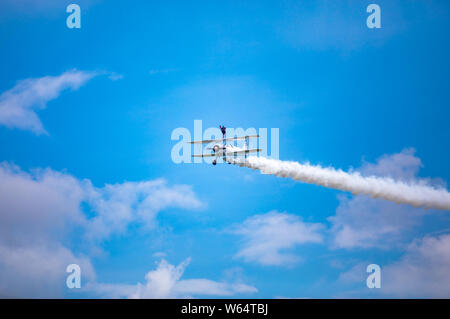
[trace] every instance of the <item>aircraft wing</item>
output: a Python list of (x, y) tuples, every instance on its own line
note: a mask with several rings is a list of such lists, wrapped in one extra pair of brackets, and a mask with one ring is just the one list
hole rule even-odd
[(255, 152), (259, 152), (263, 150), (261, 149), (250, 149), (248, 150), (243, 150), (227, 152), (226, 154), (229, 155), (234, 155), (245, 154)]
[(215, 142), (219, 142), (223, 140), (224, 139), (218, 139), (216, 140), (210, 140), (194, 141), (190, 141), (187, 143), (192, 144), (207, 144)]
[(261, 136), (257, 135), (247, 135), (249, 136), (234, 137), (222, 139), (223, 140), (239, 140), (249, 138), (257, 138)]
[(256, 138), (261, 137), (258, 135), (247, 135), (249, 136), (235, 137), (227, 138), (223, 139), (207, 140), (197, 141), (193, 141), (187, 142), (190, 144), (207, 144), (215, 142), (229, 141), (233, 140), (237, 140), (249, 138)]
[(192, 155), (192, 157), (214, 157), (217, 155), (213, 154), (194, 154), (196, 155)]

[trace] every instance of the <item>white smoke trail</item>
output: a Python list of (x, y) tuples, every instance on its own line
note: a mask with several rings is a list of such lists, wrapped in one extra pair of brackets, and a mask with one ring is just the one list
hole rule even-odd
[(262, 157), (248, 157), (246, 160), (242, 159), (228, 159), (229, 162), (237, 165), (259, 170), (264, 174), (269, 174), (282, 177), (288, 177), (298, 181), (319, 185), (344, 191), (348, 191), (354, 194), (363, 194), (368, 195), (374, 198), (380, 198), (398, 203), (408, 204), (417, 207), (433, 208), (437, 209), (450, 210), (450, 194), (446, 189), (433, 187), (424, 183), (408, 183), (400, 181), (396, 181), (388, 177), (384, 177), (370, 176), (366, 177), (357, 172), (350, 173), (332, 168), (325, 168), (308, 164), (301, 164), (297, 162), (275, 160)]

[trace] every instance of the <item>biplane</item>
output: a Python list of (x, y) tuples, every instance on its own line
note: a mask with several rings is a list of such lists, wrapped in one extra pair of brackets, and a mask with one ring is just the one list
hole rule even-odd
[[(259, 135), (250, 135), (239, 137), (234, 137), (226, 138), (226, 126), (220, 126), (221, 131), (223, 135), (222, 139), (195, 141), (187, 142), (193, 144), (211, 144), (213, 145), (204, 149), (211, 150), (211, 153), (195, 154), (191, 156), (196, 157), (216, 157), (212, 162), (213, 165), (216, 165), (219, 158), (223, 158), (223, 161), (232, 164), (226, 159), (233, 158), (239, 156), (243, 156), (246, 158), (249, 153), (257, 153), (263, 150), (258, 148), (254, 149), (249, 149), (249, 138), (259, 138)], [(243, 148), (230, 144), (226, 144), (227, 141), (235, 141), (237, 140), (244, 140), (244, 146)]]

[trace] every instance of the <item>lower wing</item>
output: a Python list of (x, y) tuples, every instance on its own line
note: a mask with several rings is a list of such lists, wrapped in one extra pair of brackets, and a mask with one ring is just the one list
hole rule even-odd
[(230, 152), (227, 152), (227, 155), (234, 155), (245, 154), (255, 152), (259, 152), (263, 150), (261, 149), (251, 149), (249, 150), (242, 150)]
[(214, 157), (217, 155), (211, 154), (201, 154), (197, 155), (192, 155), (192, 157)]

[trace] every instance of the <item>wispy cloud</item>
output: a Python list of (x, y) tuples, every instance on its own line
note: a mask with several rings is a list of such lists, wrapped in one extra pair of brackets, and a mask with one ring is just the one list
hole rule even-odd
[(115, 81), (123, 79), (125, 77), (121, 74), (115, 73), (116, 72), (111, 72), (108, 76), (109, 79), (113, 81)]
[(90, 260), (87, 256), (76, 254), (71, 250), (60, 243), (56, 242), (34, 243), (31, 241), (28, 245), (14, 246), (4, 242), (0, 242), (0, 294), (4, 296), (18, 298), (53, 298), (62, 296), (67, 273), (65, 271), (67, 266), (74, 263), (79, 265), (83, 272), (83, 280), (87, 281), (91, 281), (95, 280), (95, 272)]
[(28, 130), (38, 135), (43, 134), (48, 134), (38, 116), (36, 112), (38, 110), (45, 109), (48, 102), (57, 98), (66, 89), (76, 90), (99, 73), (93, 72), (70, 70), (58, 76), (46, 76), (39, 78), (31, 78), (19, 81), (12, 89), (4, 92), (0, 95), (0, 124), (10, 128), (16, 128), (24, 130)]
[[(368, 248), (372, 247), (387, 248), (396, 245), (405, 244), (405, 235), (412, 231), (416, 226), (420, 225), (422, 219), (429, 211), (424, 209), (407, 206), (359, 195), (352, 197), (341, 195), (339, 199), (340, 203), (336, 211), (336, 215), (328, 218), (332, 225), (331, 231), (333, 239), (333, 246), (337, 248)], [(374, 163), (365, 163), (359, 170), (363, 175), (378, 176), (388, 176), (409, 183), (419, 184), (423, 182), (416, 176), (422, 164), (420, 159), (414, 155), (415, 149), (406, 149), (399, 153), (383, 156)], [(436, 179), (434, 183), (442, 183)]]
[(299, 261), (299, 257), (288, 251), (298, 245), (309, 243), (320, 243), (324, 240), (321, 232), (324, 227), (318, 223), (304, 223), (299, 216), (274, 211), (266, 214), (256, 215), (247, 219), (241, 224), (234, 227), (230, 232), (243, 237), (243, 243), (242, 247), (236, 256), (245, 260), (259, 263), (265, 265), (289, 265)]
[[(94, 252), (100, 243), (114, 234), (125, 234), (130, 224), (145, 226), (155, 225), (155, 220), (158, 213), (170, 207), (185, 209), (197, 209), (203, 205), (188, 185), (170, 185), (164, 180), (129, 182), (101, 187), (94, 187), (89, 179), (81, 180), (69, 174), (47, 169), (38, 169), (29, 174), (18, 167), (5, 163), (0, 164), (0, 294), (18, 297), (56, 297), (61, 296), (64, 280), (66, 265), (76, 263), (82, 267), (85, 280), (94, 280), (96, 275), (89, 259), (78, 252)], [(74, 252), (70, 247), (75, 246), (84, 247)], [(78, 231), (77, 238), (73, 237), (73, 231)]]
[(102, 188), (89, 187), (87, 201), (90, 205), (97, 215), (91, 219), (87, 228), (89, 238), (96, 240), (102, 240), (115, 233), (122, 233), (126, 230), (128, 225), (133, 222), (139, 222), (149, 228), (155, 226), (155, 220), (158, 213), (163, 210), (168, 208), (199, 209), (206, 205), (198, 199), (191, 186), (185, 185), (175, 185), (171, 186), (167, 185), (167, 181), (163, 179), (158, 179), (152, 181), (130, 182), (111, 185), (106, 185)]
[(64, 240), (72, 227), (83, 223), (84, 217), (78, 206), (83, 196), (83, 186), (81, 182), (69, 175), (60, 173), (50, 170), (43, 170), (34, 172), (33, 176), (24, 172), (19, 167), (0, 162), (0, 294), (13, 297), (52, 297), (61, 296), (65, 275), (65, 268), (68, 264), (77, 263), (82, 267), (87, 280), (94, 280), (95, 274), (89, 258), (76, 254), (67, 247)]
[(163, 259), (159, 262), (156, 269), (148, 272), (145, 276), (145, 282), (134, 285), (111, 284), (91, 283), (86, 289), (105, 297), (124, 298), (187, 298), (200, 295), (219, 296), (230, 296), (238, 294), (250, 294), (259, 291), (254, 287), (237, 281), (233, 282), (216, 281), (204, 278), (190, 279), (181, 279), (186, 268), (190, 262), (189, 258), (176, 266), (169, 263)]
[(434, 237), (427, 236), (421, 239), (416, 240), (409, 245), (403, 257), (398, 261), (387, 266), (382, 269), (382, 278), (384, 284), (382, 287), (383, 293), (403, 297), (447, 298), (450, 294), (450, 277), (448, 274), (450, 267), (450, 234)]
[(359, 262), (346, 271), (340, 274), (336, 283), (341, 289), (340, 297), (379, 297), (424, 298), (446, 298), (450, 293), (450, 278), (448, 275), (448, 269), (450, 269), (450, 234), (445, 234), (435, 237), (431, 236), (427, 236), (413, 240), (410, 244), (406, 246), (405, 253), (397, 260), (386, 265), (380, 264), (381, 270), (381, 289), (368, 289), (364, 286), (368, 275), (365, 268), (372, 262)]

